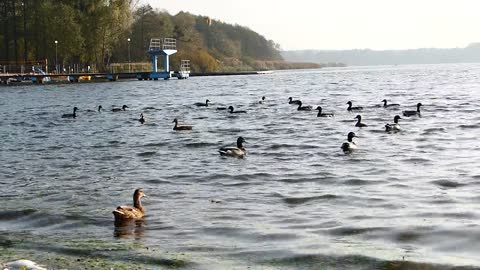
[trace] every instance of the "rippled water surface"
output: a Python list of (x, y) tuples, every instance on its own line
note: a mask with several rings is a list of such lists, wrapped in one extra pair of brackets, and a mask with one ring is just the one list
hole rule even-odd
[[(91, 243), (102, 243), (108, 247), (90, 255), (113, 261), (132, 262), (142, 268), (174, 267), (196, 269), (386, 269), (395, 262), (409, 261), (417, 263), (480, 267), (480, 145), (477, 138), (480, 127), (480, 65), (428, 65), (420, 66), (376, 67), (277, 72), (269, 75), (217, 77), (195, 77), (188, 80), (153, 81), (0, 87), (0, 182), (1, 188), (0, 231), (10, 239), (0, 242), (9, 252), (48, 252), (49, 256), (84, 254), (74, 243), (87, 247)], [(131, 204), (133, 189), (142, 186), (149, 197), (143, 201), (148, 212), (144, 222), (125, 228), (114, 230), (112, 210), (118, 205)], [(383, 127), (404, 109), (414, 110), (417, 102), (423, 102), (422, 116), (400, 119), (403, 132), (386, 134)], [(239, 135), (245, 137), (248, 156), (244, 159), (219, 157), (217, 148), (234, 143)], [(289, 96), (300, 99), (307, 105), (319, 105), (336, 115), (332, 118), (317, 118), (315, 112), (300, 112), (286, 102)], [(351, 130), (357, 134), (358, 151), (350, 155), (342, 154), (340, 147)], [(347, 100), (366, 108), (361, 114), (368, 128), (354, 128), (356, 113), (346, 112)], [(172, 131), (174, 117), (194, 127), (192, 132)], [(242, 115), (232, 115), (215, 107), (230, 105), (249, 112)], [(402, 105), (399, 109), (385, 109), (378, 106), (384, 98)], [(73, 106), (79, 107), (77, 119), (61, 119), (62, 114), (71, 112)], [(196, 108), (193, 104), (208, 99), (214, 104), (206, 108)], [(111, 105), (131, 107), (125, 112), (111, 113)], [(142, 126), (137, 120), (142, 111), (148, 122)], [(89, 112), (101, 104), (106, 109), (103, 113)], [(262, 95), (266, 95), (266, 104), (257, 104)], [(17, 240), (30, 241), (31, 246), (18, 244)], [(93, 244), (90, 250), (100, 249)]]

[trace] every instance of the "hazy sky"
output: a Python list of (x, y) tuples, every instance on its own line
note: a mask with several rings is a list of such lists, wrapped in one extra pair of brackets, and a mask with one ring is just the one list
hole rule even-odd
[(155, 8), (165, 9), (174, 15), (182, 10), (195, 14), (209, 16), (214, 19), (246, 26), (270, 39), (280, 44), (283, 49), (347, 49), (360, 48), (383, 49), (403, 49), (433, 47), (442, 48), (463, 47), (473, 42), (480, 42), (480, 0), (295, 0), (291, 1), (271, 0), (175, 0), (168, 1), (159, 0), (141, 0), (141, 3), (148, 3)]

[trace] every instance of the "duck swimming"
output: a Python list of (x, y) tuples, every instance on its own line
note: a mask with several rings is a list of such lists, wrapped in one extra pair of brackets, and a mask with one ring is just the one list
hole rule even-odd
[(202, 107), (208, 107), (208, 103), (211, 102), (207, 99), (205, 103), (198, 102), (194, 104), (195, 106)]
[(262, 96), (261, 101), (260, 99), (259, 104), (264, 104), (265, 100), (265, 96)]
[(144, 116), (142, 112), (140, 115), (140, 119), (137, 120), (142, 124), (146, 123), (145, 122)]
[(290, 97), (287, 99), (289, 100), (289, 104), (296, 104), (297, 105), (301, 103), (301, 101), (299, 100), (294, 100), (292, 99), (294, 98)]
[(363, 123), (361, 123), (361, 119), (362, 119), (361, 115), (357, 115), (354, 119), (358, 119), (357, 124), (356, 122), (355, 127), (367, 127), (367, 125)]
[(396, 132), (401, 131), (400, 124), (399, 126), (398, 120), (401, 119), (403, 119), (398, 115), (397, 114), (394, 118), (394, 124), (386, 124), (385, 126), (386, 132)]
[(123, 105), (122, 108), (112, 108), (112, 112), (117, 112), (126, 111), (126, 108), (130, 108), (126, 105)]
[(349, 102), (345, 103), (349, 105), (347, 109), (348, 111), (352, 111), (363, 110), (363, 107), (359, 106), (355, 107), (352, 107), (352, 103), (351, 101), (347, 101)]
[(346, 153), (350, 153), (357, 149), (358, 148), (355, 142), (353, 142), (353, 138), (356, 137), (357, 137), (354, 132), (349, 132), (347, 138), (347, 142), (344, 142), (341, 147), (342, 150)]
[(64, 114), (60, 117), (65, 118), (76, 118), (76, 111), (79, 109), (76, 107), (73, 108), (73, 113), (71, 114)]
[(403, 116), (409, 117), (412, 116), (418, 116), (422, 115), (420, 113), (420, 107), (423, 106), (422, 103), (418, 103), (417, 106), (417, 110), (415, 111), (403, 111)]
[(173, 130), (177, 131), (186, 130), (192, 130), (192, 128), (194, 127), (185, 125), (179, 126), (178, 124), (178, 120), (175, 118), (173, 121), (174, 124), (175, 122), (175, 127), (174, 125)]
[(297, 110), (300, 111), (310, 111), (312, 110), (312, 106), (302, 106), (302, 102), (300, 101), (299, 101)]
[(221, 156), (228, 156), (233, 157), (242, 158), (246, 156), (246, 150), (243, 146), (243, 143), (246, 142), (243, 137), (238, 137), (237, 142), (237, 147), (223, 147), (218, 150)]
[(322, 108), (323, 107), (319, 106), (315, 109), (318, 110), (317, 118), (318, 117), (332, 117), (335, 115), (332, 113), (322, 113)]
[(399, 104), (387, 104), (387, 100), (385, 99), (381, 101), (384, 103), (383, 106), (385, 108), (392, 107), (396, 107), (401, 105)]
[(140, 188), (135, 190), (133, 197), (133, 206), (119, 206), (112, 212), (115, 218), (115, 225), (119, 225), (125, 222), (138, 220), (144, 217), (146, 210), (142, 207), (141, 199), (146, 196), (143, 190)]
[(232, 106), (230, 106), (228, 107), (229, 113), (233, 113), (231, 114), (236, 113), (234, 114), (239, 113), (247, 113), (247, 112), (243, 110), (244, 111), (234, 111), (234, 107)]

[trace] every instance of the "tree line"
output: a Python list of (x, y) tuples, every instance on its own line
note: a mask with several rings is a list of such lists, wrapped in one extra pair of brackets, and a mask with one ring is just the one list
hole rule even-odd
[(111, 63), (144, 62), (150, 61), (147, 52), (151, 38), (176, 38), (178, 53), (171, 58), (171, 68), (177, 70), (181, 59), (190, 59), (193, 72), (207, 72), (257, 69), (262, 63), (282, 60), (278, 44), (243, 26), (227, 24), (204, 16), (199, 16), (184, 12), (172, 15), (165, 11), (153, 8), (149, 5), (139, 5), (133, 0), (1, 0), (0, 5), (0, 64), (17, 66), (47, 60), (49, 66), (60, 65), (91, 67), (96, 71), (107, 71)]

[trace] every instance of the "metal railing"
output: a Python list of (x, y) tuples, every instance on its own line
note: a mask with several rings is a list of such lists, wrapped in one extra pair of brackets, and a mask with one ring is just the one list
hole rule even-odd
[(62, 65), (54, 66), (50, 65), (48, 66), (44, 63), (39, 63), (35, 64), (26, 64), (28, 65), (21, 64), (17, 65), (13, 64), (4, 65), (0, 64), (0, 75), (15, 74), (28, 74), (32, 75), (44, 73), (49, 74), (57, 74), (80, 73), (88, 73), (97, 72), (95, 65), (79, 64)]
[(181, 60), (180, 71), (183, 72), (189, 72), (190, 70), (190, 60)]
[(161, 50), (162, 48), (162, 44), (161, 39), (151, 39), (149, 49), (151, 51)]
[(172, 38), (164, 38), (163, 45), (163, 50), (176, 50), (176, 39)]
[(110, 73), (127, 73), (146, 72), (150, 72), (152, 69), (151, 62), (138, 62), (132, 63), (128, 62), (124, 62), (122, 63), (112, 63), (110, 64), (108, 69)]
[(176, 39), (172, 38), (164, 38), (163, 40), (161, 39), (151, 39), (149, 49), (149, 51), (170, 50), (176, 50)]

